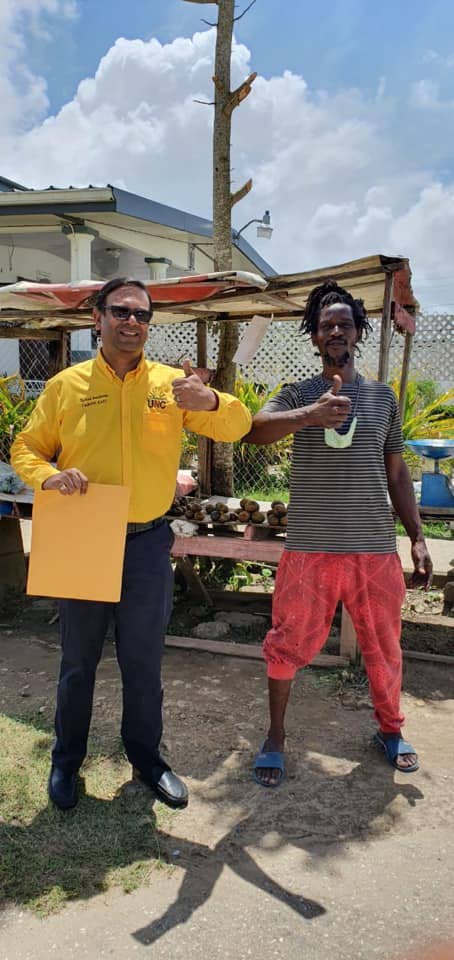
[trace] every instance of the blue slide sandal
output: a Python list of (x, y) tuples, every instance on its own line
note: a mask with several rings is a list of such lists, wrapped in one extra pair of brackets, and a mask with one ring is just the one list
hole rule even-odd
[[(262, 787), (277, 787), (285, 777), (284, 756), (283, 752), (273, 751), (264, 751), (262, 747), (262, 751), (256, 756), (253, 769), (255, 781)], [(257, 776), (257, 770), (261, 769), (278, 769), (280, 773), (279, 779), (275, 782), (271, 783), (267, 783), (261, 780)]]
[(395, 769), (402, 773), (411, 773), (416, 772), (419, 768), (418, 760), (410, 766), (402, 767), (396, 762), (398, 757), (404, 754), (417, 754), (412, 745), (401, 738), (399, 734), (385, 738), (379, 730), (373, 738), (375, 743), (383, 749), (387, 760)]

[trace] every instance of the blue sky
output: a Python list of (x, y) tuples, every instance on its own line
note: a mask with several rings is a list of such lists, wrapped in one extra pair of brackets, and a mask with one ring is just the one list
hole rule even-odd
[[(253, 67), (266, 77), (286, 69), (302, 74), (312, 87), (332, 90), (344, 85), (374, 90), (384, 74), (393, 89), (413, 78), (418, 79), (428, 50), (435, 50), (442, 56), (449, 57), (452, 53), (452, 38), (454, 34), (454, 5), (447, 0), (401, 0), (383, 0), (379, 5), (365, 0), (324, 0), (316, 4), (302, 0), (256, 0), (254, 7), (236, 26), (237, 36), (253, 50)], [(79, 80), (94, 73), (101, 58), (118, 37), (149, 39), (153, 35), (165, 43), (203, 28), (202, 18), (215, 20), (216, 7), (174, 0), (79, 0), (77, 19), (56, 21), (51, 15), (42, 17), (52, 35), (52, 42), (44, 42), (28, 31), (30, 63), (35, 71), (46, 77), (52, 113), (74, 94)], [(443, 71), (444, 92), (454, 91), (454, 69)], [(239, 4), (239, 12), (248, 4)]]
[[(235, 84), (253, 69), (259, 74), (250, 97), (233, 116), (233, 166), (234, 188), (252, 175), (255, 189), (233, 213), (236, 227), (270, 207), (275, 228), (271, 243), (253, 241), (267, 260), (281, 270), (303, 269), (377, 252), (410, 255), (421, 301), (431, 308), (454, 304), (451, 258), (454, 234), (454, 4), (449, 0), (384, 0), (378, 5), (366, 0), (259, 0), (237, 25), (232, 67)], [(211, 110), (194, 104), (195, 97), (211, 98), (214, 34), (201, 21), (215, 19), (216, 6), (167, 0), (0, 0), (0, 96), (3, 106), (0, 145), (3, 175), (34, 186), (113, 182), (127, 189), (208, 217), (211, 213)]]

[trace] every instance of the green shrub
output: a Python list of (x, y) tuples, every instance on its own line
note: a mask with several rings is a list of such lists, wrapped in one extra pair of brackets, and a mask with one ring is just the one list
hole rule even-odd
[[(277, 487), (288, 488), (290, 467), (290, 457), (293, 437), (289, 436), (277, 442), (266, 445), (245, 444), (240, 441), (234, 443), (234, 450), (233, 454), (235, 491), (237, 495), (250, 494), (254, 491), (256, 495), (262, 494), (262, 498), (266, 499), (267, 495)], [(281, 385), (270, 391), (266, 385), (250, 383), (239, 377), (235, 386), (235, 394), (247, 407), (253, 416), (261, 410), (267, 401), (280, 391)]]
[(7, 461), (9, 457), (11, 445), (16, 435), (26, 425), (36, 402), (36, 398), (27, 398), (24, 381), (16, 374), (0, 378), (0, 459)]

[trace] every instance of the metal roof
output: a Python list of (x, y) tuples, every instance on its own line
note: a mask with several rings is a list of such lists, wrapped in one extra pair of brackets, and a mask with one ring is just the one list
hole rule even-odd
[(25, 190), (28, 189), (24, 186), (7, 178), (0, 176), (0, 192), (9, 192), (15, 190)]
[[(160, 225), (168, 230), (186, 234), (189, 240), (195, 238), (212, 240), (213, 232), (212, 221), (126, 191), (109, 184), (103, 188), (94, 186), (59, 188), (52, 186), (42, 189), (25, 189), (16, 184), (12, 187), (0, 192), (0, 217), (18, 218), (17, 225), (23, 225), (24, 218), (35, 217), (38, 212), (46, 217), (53, 216), (57, 218), (90, 218), (96, 226), (96, 215), (102, 213)], [(275, 271), (243, 237), (236, 238), (232, 229), (232, 243), (264, 275), (274, 275)], [(14, 218), (10, 228), (14, 231)]]
[[(419, 306), (412, 291), (410, 266), (407, 258), (375, 255), (333, 266), (299, 273), (269, 277), (266, 285), (261, 277), (251, 278), (248, 285), (229, 283), (227, 289), (223, 282), (206, 300), (191, 295), (191, 284), (200, 279), (194, 276), (148, 285), (154, 302), (154, 323), (173, 323), (203, 319), (249, 321), (254, 315), (273, 316), (275, 320), (294, 320), (302, 317), (309, 292), (316, 285), (331, 277), (350, 291), (353, 296), (362, 298), (369, 316), (381, 316), (384, 304), (386, 280), (390, 273), (394, 275), (394, 300), (411, 315)], [(0, 322), (36, 328), (52, 327), (77, 329), (93, 325), (86, 296), (78, 308), (71, 307), (58, 313), (46, 307), (45, 302), (41, 308), (30, 300), (28, 309), (14, 309), (11, 304), (12, 288), (4, 287), (0, 292), (5, 308), (0, 310)], [(41, 284), (29, 284), (35, 289), (40, 288), (43, 297), (50, 293), (53, 285)], [(216, 277), (220, 280), (247, 275), (237, 274), (208, 275), (207, 280)], [(175, 288), (175, 296), (169, 296), (172, 282)], [(71, 285), (60, 285), (68, 290)]]

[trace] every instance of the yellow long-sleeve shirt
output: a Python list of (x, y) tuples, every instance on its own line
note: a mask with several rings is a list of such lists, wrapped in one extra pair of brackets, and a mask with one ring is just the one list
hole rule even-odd
[[(136, 369), (126, 375), (122, 382), (99, 353), (95, 359), (67, 368), (48, 381), (25, 429), (17, 435), (11, 451), (11, 463), (24, 482), (39, 490), (45, 480), (60, 470), (77, 466), (92, 482), (127, 486), (130, 490), (129, 522), (146, 522), (162, 515), (168, 510), (174, 496), (184, 428), (219, 441), (229, 442), (239, 439), (250, 430), (252, 416), (241, 402), (229, 394), (218, 393), (219, 405), (216, 411), (195, 412), (180, 410), (174, 401), (171, 384), (175, 378), (184, 376), (183, 371), (142, 359)], [(56, 460), (58, 470), (51, 463)]]

